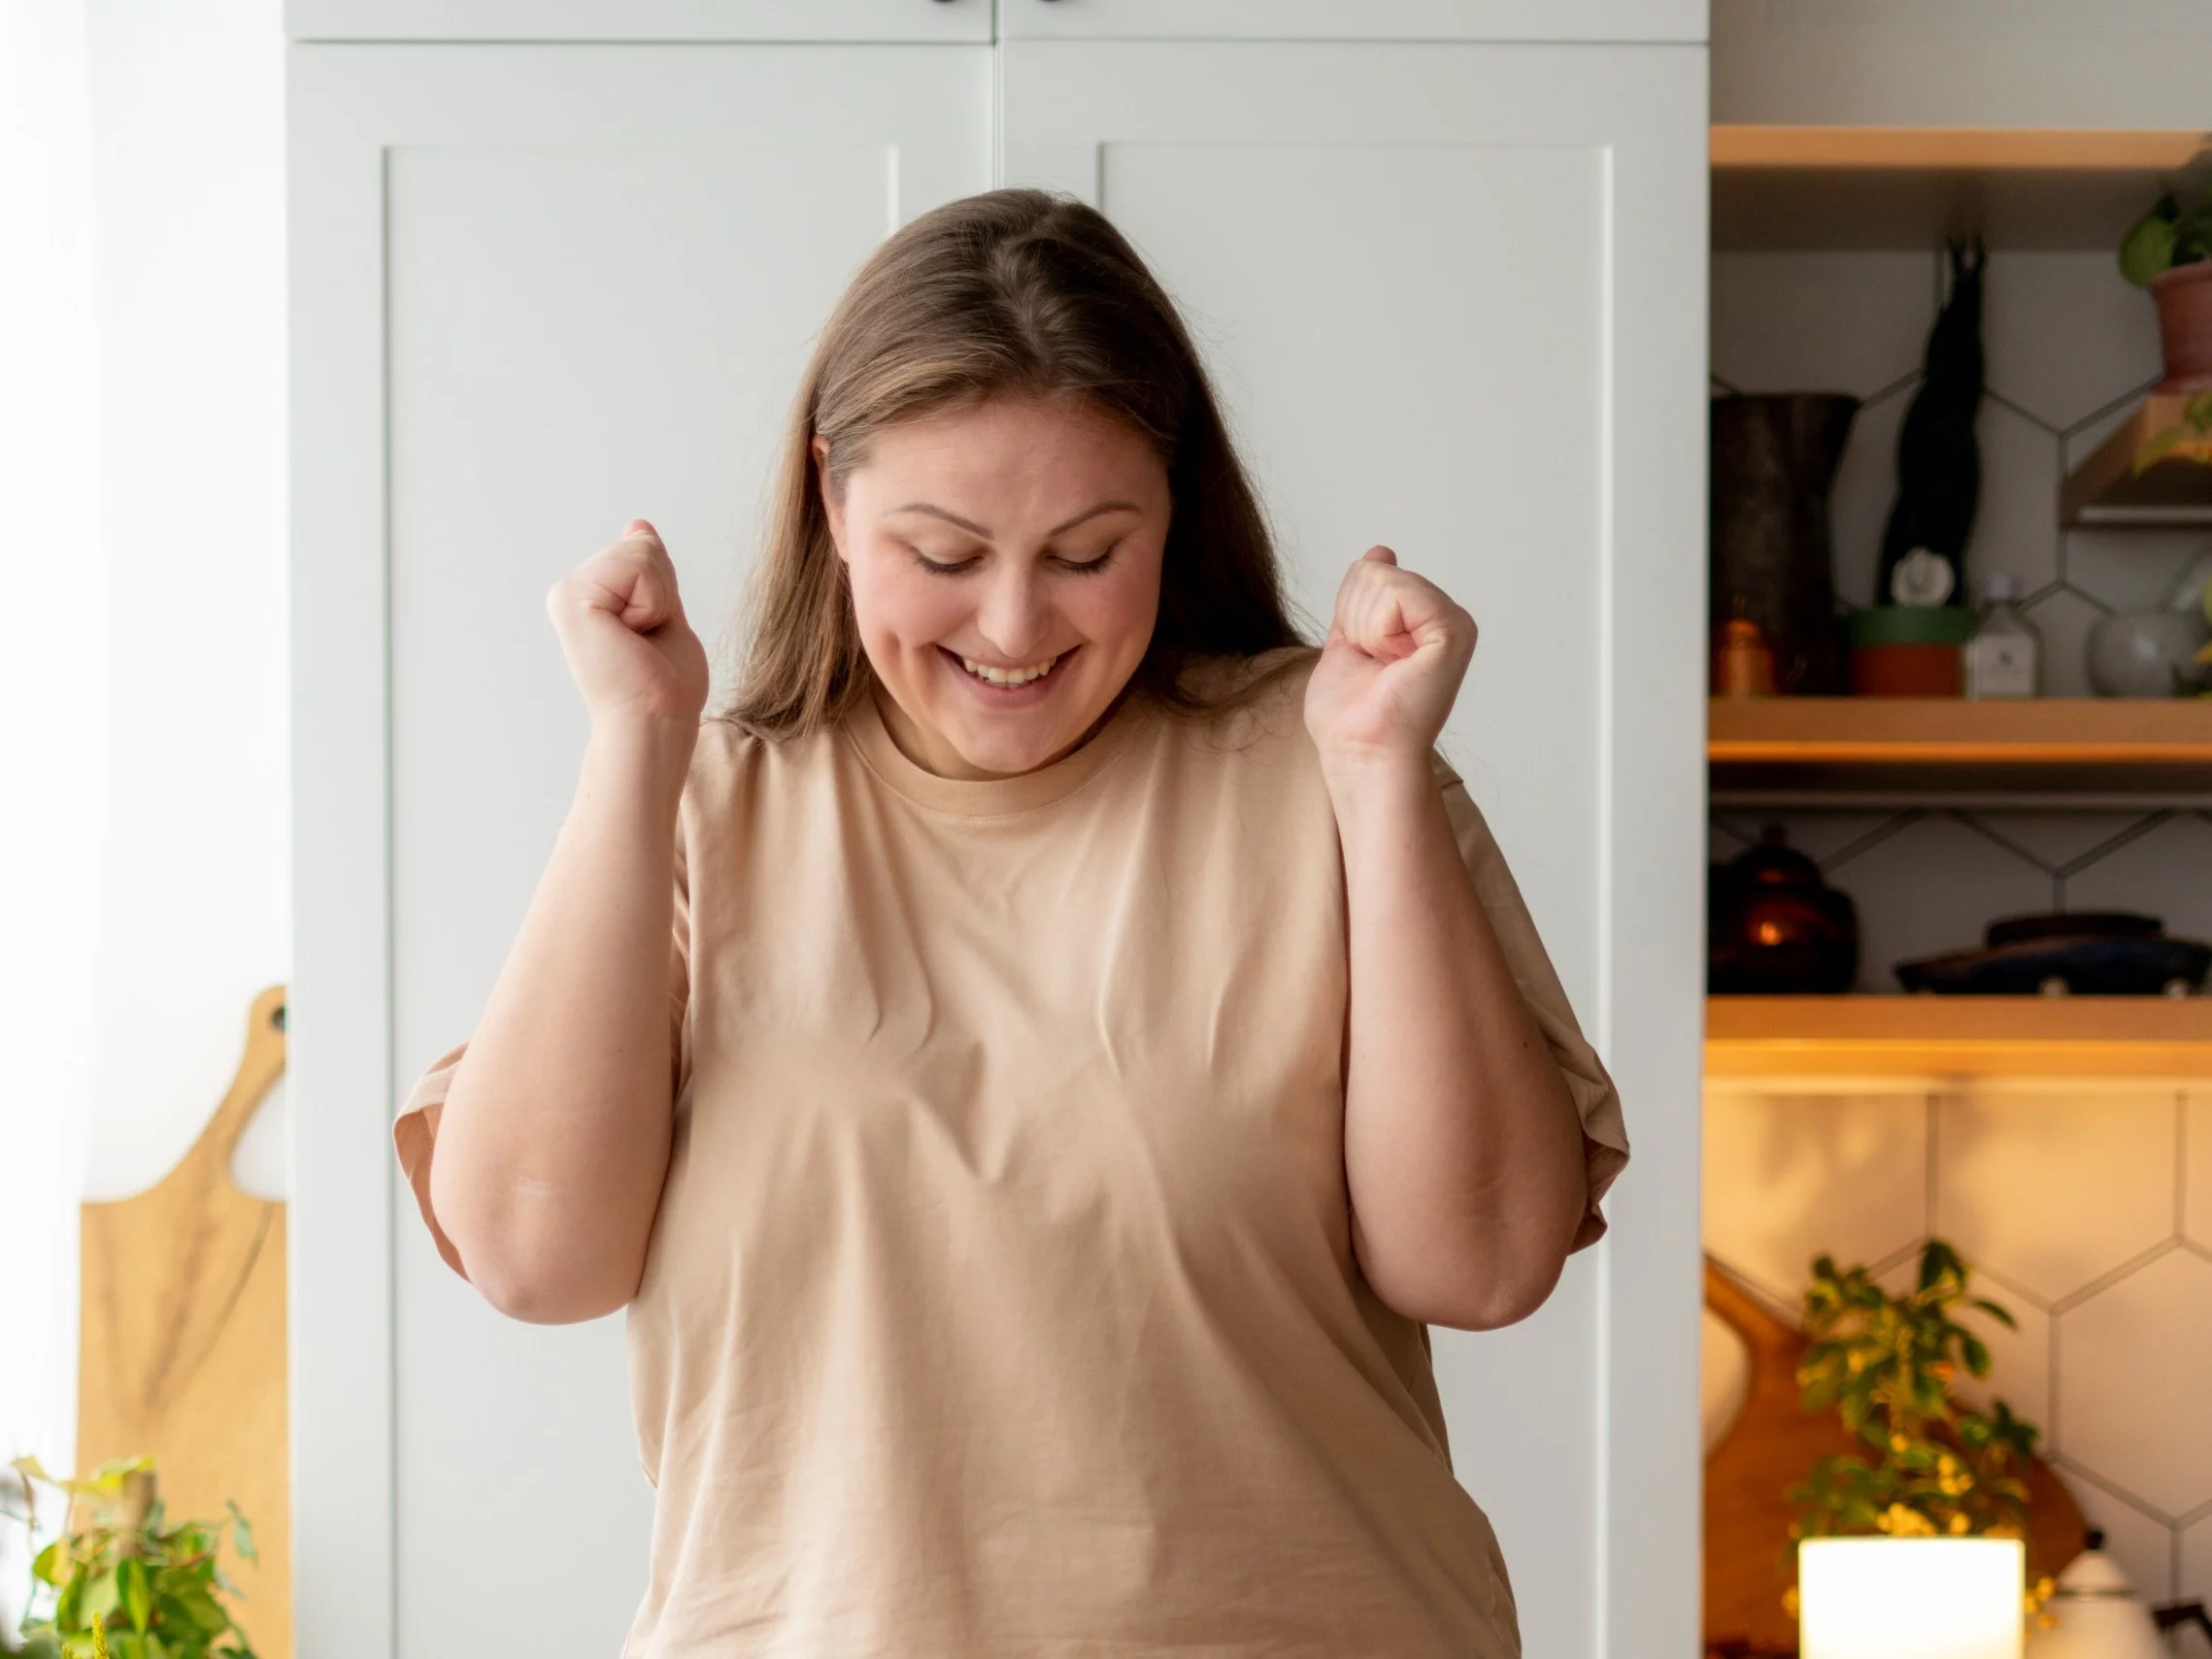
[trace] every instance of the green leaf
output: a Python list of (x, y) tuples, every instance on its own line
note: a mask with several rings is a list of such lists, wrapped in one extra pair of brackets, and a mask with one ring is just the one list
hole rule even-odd
[(2135, 285), (2144, 286), (2173, 264), (2177, 236), (2173, 220), (2154, 211), (2137, 221), (2124, 236), (2119, 251), (2119, 267), (2125, 279)]
[(227, 1507), (234, 1525), (236, 1544), (239, 1552), (247, 1561), (258, 1564), (253, 1535), (249, 1522), (234, 1501), (226, 1500)]
[(2009, 1329), (2018, 1329), (2017, 1321), (2011, 1312), (2001, 1305), (1986, 1299), (1975, 1299), (1970, 1305), (1980, 1311), (1995, 1319)]
[(143, 1634), (150, 1626), (152, 1600), (151, 1583), (143, 1562), (133, 1556), (120, 1562), (117, 1571), (117, 1586), (119, 1605), (128, 1617), (134, 1630)]
[(1961, 1349), (1964, 1362), (1971, 1375), (1978, 1378), (1987, 1377), (1991, 1368), (1991, 1356), (1987, 1345), (1979, 1340), (1969, 1335), (1961, 1338)]
[(83, 1606), (89, 1580), (83, 1574), (69, 1577), (61, 1588), (54, 1611), (53, 1622), (57, 1630), (65, 1634), (73, 1633), (84, 1628)]
[(42, 1549), (34, 1560), (32, 1570), (35, 1578), (50, 1585), (58, 1586), (63, 1582), (66, 1564), (63, 1540), (57, 1539)]
[(82, 1616), (88, 1624), (94, 1617), (109, 1621), (119, 1609), (120, 1603), (117, 1574), (112, 1570), (91, 1577), (84, 1592)]
[(2153, 433), (2138, 445), (2131, 459), (2130, 475), (2139, 477), (2164, 459), (2190, 438), (2187, 426), (2176, 424)]
[(117, 1459), (99, 1466), (81, 1484), (105, 1492), (119, 1492), (126, 1475), (153, 1470), (154, 1461), (149, 1454), (132, 1457)]
[(196, 1627), (210, 1637), (221, 1634), (230, 1624), (229, 1618), (211, 1593), (203, 1588), (193, 1587), (166, 1599), (164, 1623), (176, 1628)]
[(2200, 261), (2212, 253), (2212, 215), (2201, 208), (2176, 221), (2172, 262), (2175, 266)]

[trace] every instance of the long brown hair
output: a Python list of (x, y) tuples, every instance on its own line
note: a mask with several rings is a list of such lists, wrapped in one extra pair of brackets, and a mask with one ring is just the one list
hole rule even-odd
[[(843, 572), (828, 527), (811, 440), (826, 442), (828, 487), (841, 499), (846, 478), (867, 459), (869, 439), (883, 427), (1005, 393), (1083, 399), (1126, 422), (1152, 445), (1168, 471), (1172, 505), (1156, 631), (1132, 682), (1186, 711), (1205, 702), (1184, 672), (1202, 658), (1244, 657), (1303, 642), (1287, 612), (1267, 526), (1190, 336), (1169, 299), (1123, 235), (1100, 213), (1069, 195), (1010, 187), (956, 200), (913, 219), (880, 246), (855, 276), (826, 323), (799, 387), (786, 436), (765, 546), (754, 577), (738, 676), (722, 716), (771, 740), (802, 736), (837, 719), (871, 683)], [(1274, 677), (1227, 677), (1237, 697)]]

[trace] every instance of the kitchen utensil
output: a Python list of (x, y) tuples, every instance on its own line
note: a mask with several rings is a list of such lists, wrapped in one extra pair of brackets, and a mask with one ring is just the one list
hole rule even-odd
[(235, 1614), (263, 1659), (289, 1659), (291, 1649), (285, 1311), (285, 1207), (247, 1196), (230, 1179), (235, 1144), (285, 1067), (285, 988), (279, 984), (256, 996), (247, 1023), (245, 1052), (225, 1097), (182, 1161), (152, 1189), (128, 1199), (81, 1207), (82, 1302), (78, 1464), (83, 1471), (116, 1459), (149, 1453), (155, 1459), (166, 1511), (173, 1518), (221, 1518), (234, 1499), (252, 1526), (259, 1566), (226, 1557), (222, 1566), (246, 1594)]
[(2165, 698), (2193, 693), (2201, 683), (2203, 671), (2193, 659), (2211, 635), (2201, 616), (2171, 609), (2120, 612), (2099, 617), (2089, 631), (2085, 647), (2085, 667), (2090, 683), (2099, 696), (2128, 698)]
[(1856, 910), (1849, 896), (1826, 884), (1811, 858), (1789, 846), (1781, 825), (1767, 825), (1760, 843), (1709, 873), (1708, 989), (1712, 994), (1759, 994), (1837, 993), (1848, 989), (1858, 974), (1859, 941)]
[(1716, 647), (1711, 688), (1714, 695), (1724, 697), (1772, 696), (1777, 690), (1773, 654), (1754, 621), (1739, 616), (1726, 621)]
[(1728, 619), (1740, 616), (1755, 622), (1773, 653), (1778, 688), (1791, 693), (1832, 694), (1842, 682), (1831, 564), (1828, 491), (1860, 403), (1841, 393), (1717, 396), (1711, 403), (1709, 614), (1716, 636)]
[(2212, 964), (2212, 945), (2165, 937), (2159, 918), (2127, 912), (2061, 912), (2001, 919), (1988, 925), (1983, 949), (1950, 952), (1897, 964), (1894, 971), (1906, 990), (1980, 995), (2072, 994), (2096, 995), (2187, 995), (2199, 987)]
[(2037, 1620), (2029, 1625), (2027, 1652), (2033, 1659), (2174, 1659), (2174, 1651), (2162, 1637), (2163, 1629), (2186, 1622), (2197, 1623), (2212, 1640), (2212, 1626), (2200, 1602), (2182, 1603), (2155, 1609), (2142, 1601), (2119, 1565), (2104, 1550), (2102, 1530), (2089, 1530), (2087, 1547), (2057, 1577), (2057, 1590), (2043, 1609), (2048, 1626)]

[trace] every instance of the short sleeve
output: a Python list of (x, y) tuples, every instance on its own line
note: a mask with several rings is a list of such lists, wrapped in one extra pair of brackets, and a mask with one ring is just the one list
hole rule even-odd
[[(465, 1041), (446, 1050), (416, 1079), (400, 1108), (392, 1130), (395, 1154), (442, 1259), (464, 1279), (469, 1276), (457, 1249), (439, 1222), (431, 1203), (430, 1173), (439, 1122), (450, 1085), (469, 1046)], [(668, 973), (673, 1098), (680, 1100), (690, 1077), (691, 1051), (688, 999), (691, 946), (686, 822), (690, 814), (680, 812), (675, 850), (673, 906)]]
[(1599, 1203), (1629, 1159), (1620, 1096), (1596, 1052), (1585, 1038), (1502, 853), (1458, 773), (1438, 754), (1431, 765), (1463, 860), (1524, 998), (1566, 1081), (1582, 1125), (1587, 1186), (1586, 1211), (1570, 1247), (1577, 1251), (1597, 1241), (1608, 1227)]

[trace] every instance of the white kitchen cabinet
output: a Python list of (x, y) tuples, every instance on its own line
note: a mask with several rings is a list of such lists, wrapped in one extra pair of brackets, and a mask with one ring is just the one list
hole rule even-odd
[[(1459, 1468), (1500, 1527), (1532, 1654), (1689, 1654), (1695, 1637), (1698, 976), (1703, 642), (1704, 52), (1679, 0), (1615, 0), (1591, 10), (1598, 35), (1677, 45), (1520, 45), (1513, 0), (1459, 8), (1448, 18), (1497, 41), (1038, 39), (1026, 17), (1065, 4), (1076, 32), (1251, 34), (1262, 15), (1238, 0), (1194, 0), (1180, 29), (1150, 0), (999, 0), (997, 46), (982, 0), (730, 0), (724, 5), (290, 0), (294, 840), (292, 1330), (298, 1649), (304, 1659), (436, 1659), (450, 1653), (612, 1654), (641, 1591), (650, 1500), (631, 1439), (619, 1319), (556, 1330), (501, 1321), (439, 1263), (391, 1165), (389, 1115), (421, 1065), (472, 1028), (524, 911), (572, 790), (586, 724), (541, 602), (553, 580), (642, 514), (661, 526), (709, 644), (737, 598), (777, 438), (811, 340), (851, 272), (896, 224), (995, 182), (1050, 182), (1097, 202), (1131, 235), (1189, 312), (1262, 482), (1306, 609), (1321, 617), (1343, 563), (1380, 540), (1467, 602), (1486, 631), (1451, 743), (1520, 875), (1578, 1008), (1622, 1080), (1636, 1150), (1606, 1244), (1577, 1257), (1551, 1307), (1511, 1333), (1437, 1341)], [(1394, 0), (1356, 14), (1376, 37), (1416, 32), (1436, 7)], [(1321, 33), (1354, 12), (1299, 7), (1277, 32)]]
[(288, 38), (302, 42), (721, 42), (873, 43), (919, 42), (989, 44), (993, 36), (993, 0), (285, 0)]
[[(998, 33), (1003, 39), (1240, 39), (1276, 41), (1398, 41), (1635, 43), (1675, 42), (1704, 45), (1707, 0), (998, 0)], [(358, 4), (361, 0), (318, 0), (323, 4)]]
[(780, 429), (813, 336), (855, 267), (905, 218), (990, 183), (991, 63), (988, 46), (293, 46), (290, 65), (293, 408), (295, 954), (291, 1008), (298, 1651), (307, 1659), (614, 1653), (642, 1589), (650, 1501), (629, 1428), (620, 1321), (552, 1330), (502, 1321), (438, 1261), (392, 1167), (388, 1123), (398, 1095), (430, 1056), (470, 1031), (525, 909), (572, 790), (586, 725), (542, 603), (556, 578), (644, 514), (665, 533), (703, 635), (733, 605)]
[(1581, 1256), (1538, 1317), (1503, 1335), (1436, 1334), (1436, 1360), (1460, 1477), (1497, 1523), (1532, 1655), (1691, 1653), (1697, 1643), (1695, 1371), (1703, 744), (1706, 89), (1703, 51), (1676, 47), (1013, 41), (1001, 47), (1003, 177), (1071, 189), (1103, 209), (1135, 243), (1198, 330), (1278, 530), (1298, 598), (1322, 620), (1346, 564), (1378, 541), (1465, 603), (1484, 631), (1448, 740), (1507, 853), (1572, 999), (1622, 1085), (1635, 1159), (1611, 1205), (1614, 1238)]

